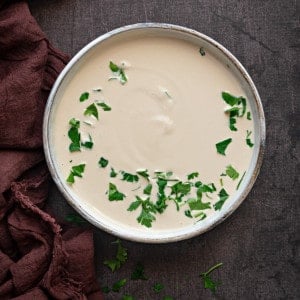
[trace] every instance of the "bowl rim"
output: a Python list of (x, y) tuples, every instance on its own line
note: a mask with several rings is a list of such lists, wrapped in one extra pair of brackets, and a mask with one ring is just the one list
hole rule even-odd
[[(262, 164), (265, 148), (266, 131), (265, 126), (265, 118), (261, 100), (257, 90), (250, 76), (244, 67), (233, 54), (218, 42), (204, 34), (192, 29), (182, 26), (164, 23), (138, 23), (117, 28), (98, 37), (82, 48), (70, 61), (59, 75), (56, 80), (52, 88), (48, 98), (44, 113), (43, 126), (43, 145), (46, 161), (51, 175), (56, 185), (66, 200), (75, 210), (92, 224), (98, 228), (116, 236), (122, 238), (136, 242), (151, 243), (168, 243), (183, 240), (197, 236), (206, 232), (212, 229), (232, 214), (241, 204), (245, 199), (252, 188), (258, 175)], [(95, 46), (104, 41), (112, 37), (128, 31), (139, 30), (142, 29), (159, 29), (173, 31), (193, 36), (208, 43), (216, 48), (224, 54), (234, 65), (240, 73), (248, 85), (252, 93), (258, 115), (259, 143), (257, 158), (250, 180), (236, 201), (226, 210), (220, 211), (218, 217), (212, 222), (196, 230), (185, 231), (179, 235), (171, 234), (156, 238), (140, 235), (138, 236), (125, 231), (120, 232), (112, 226), (109, 228), (104, 226), (91, 214), (82, 207), (68, 192), (63, 185), (60, 179), (54, 163), (50, 149), (49, 138), (49, 129), (51, 110), (57, 93), (64, 79), (78, 61)]]

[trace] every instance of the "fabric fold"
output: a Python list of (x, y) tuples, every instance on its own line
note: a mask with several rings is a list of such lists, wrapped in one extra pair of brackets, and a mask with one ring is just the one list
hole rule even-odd
[(53, 47), (49, 42), (30, 13), (27, 3), (23, 1), (1, 6), (3, 0), (0, 5), (0, 162), (0, 299), (103, 299), (96, 278), (94, 267), (94, 255), (93, 236), (91, 231), (62, 228), (53, 217), (43, 210), (48, 196), (49, 175), (44, 159), (42, 148), (42, 123), (44, 109), (49, 92), (56, 78), (68, 61), (68, 56)]

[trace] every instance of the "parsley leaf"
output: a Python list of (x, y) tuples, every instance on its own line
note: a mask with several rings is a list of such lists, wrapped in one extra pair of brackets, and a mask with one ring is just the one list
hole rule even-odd
[(125, 74), (124, 69), (120, 67), (111, 61), (110, 60), (109, 67), (113, 73), (113, 75), (116, 77), (112, 77), (109, 79), (118, 79), (123, 86), (127, 81), (128, 80), (126, 75)]
[(76, 176), (82, 178), (82, 175), (85, 169), (85, 164), (81, 164), (79, 165), (73, 166), (67, 179), (66, 180), (68, 183), (73, 184), (75, 182), (75, 178)]
[(229, 164), (226, 168), (226, 173), (230, 178), (234, 180), (238, 178), (239, 177), (239, 173), (230, 165)]
[(201, 56), (205, 56), (206, 52), (205, 54), (205, 51), (203, 47), (200, 47), (199, 52), (201, 55)]
[(149, 181), (149, 177), (148, 170), (146, 169), (140, 169), (142, 170), (137, 170), (136, 173), (142, 177), (143, 177), (148, 181)]
[(204, 286), (204, 288), (209, 289), (214, 293), (216, 292), (216, 288), (221, 284), (217, 282), (215, 282), (211, 279), (210, 274), (212, 272), (223, 265), (223, 263), (218, 263), (207, 271), (208, 272), (202, 273), (199, 275), (201, 276)]
[(247, 118), (248, 120), (252, 120), (251, 116), (251, 112), (249, 110), (247, 113)]
[(154, 284), (153, 288), (154, 292), (158, 293), (164, 289), (164, 285), (159, 283), (155, 283), (157, 284)]
[(190, 210), (186, 210), (184, 211), (185, 215), (186, 216), (190, 218), (192, 218), (191, 211)]
[(91, 135), (89, 135), (89, 140), (83, 143), (81, 143), (82, 146), (88, 149), (92, 149), (93, 148), (93, 144), (94, 144), (92, 140)]
[(135, 267), (135, 268), (132, 273), (131, 276), (131, 280), (147, 280), (149, 279), (145, 276), (144, 271), (144, 267), (139, 261)]
[(109, 186), (108, 197), (110, 201), (119, 201), (124, 200), (125, 196), (126, 198), (125, 194), (122, 193), (118, 191), (116, 185), (112, 184), (114, 183), (109, 183)]
[(232, 141), (232, 138), (228, 138), (228, 139), (222, 141), (216, 144), (216, 146), (217, 152), (223, 155), (226, 155), (225, 152), (228, 146)]
[(115, 178), (116, 177), (118, 173), (116, 172), (115, 172), (114, 168), (111, 168), (110, 177)]
[(156, 213), (156, 209), (155, 205), (151, 202), (149, 196), (148, 198), (144, 200), (138, 196), (136, 196), (136, 201), (132, 202), (127, 210), (130, 211), (136, 210), (140, 205), (142, 209), (140, 214), (137, 219), (137, 220), (140, 224), (145, 226), (149, 228), (150, 227), (152, 227), (152, 221), (156, 220), (155, 216), (153, 215)]
[(152, 184), (149, 183), (145, 188), (144, 187), (143, 193), (147, 195), (151, 195), (152, 188)]
[(78, 215), (74, 214), (68, 214), (65, 218), (66, 221), (70, 223), (75, 223), (73, 224), (81, 225), (87, 223), (87, 221), (83, 219), (83, 218)]
[(236, 118), (238, 114), (238, 112), (236, 111), (230, 111), (229, 118), (229, 127), (231, 131), (237, 131), (237, 128), (235, 126), (236, 122)]
[(69, 151), (71, 152), (80, 151), (80, 134), (78, 128), (79, 130), (80, 125), (80, 121), (75, 119), (76, 118), (72, 118), (69, 122), (70, 127), (71, 126), (68, 132), (68, 137), (70, 138), (71, 142), (71, 143), (69, 146)]
[(131, 174), (124, 171), (121, 171), (121, 173), (123, 176), (122, 180), (129, 182), (138, 182), (139, 179), (137, 175)]
[(222, 97), (223, 99), (228, 105), (232, 106), (237, 105), (240, 99), (240, 97), (236, 97), (227, 92), (222, 92)]
[(106, 104), (107, 103), (102, 102), (98, 102), (96, 103), (98, 107), (99, 105), (103, 110), (104, 111), (111, 111), (111, 107)]
[(218, 196), (219, 196), (219, 200), (214, 204), (214, 209), (216, 210), (220, 210), (225, 202), (229, 197), (229, 196), (224, 188), (222, 188), (219, 193)]
[(103, 286), (102, 288), (101, 286), (101, 291), (104, 293), (109, 293), (110, 292), (110, 288), (107, 286)]
[(122, 279), (113, 284), (112, 289), (113, 292), (119, 292), (122, 287), (124, 287), (127, 281), (126, 279)]
[(117, 249), (116, 258), (110, 260), (106, 260), (104, 261), (104, 265), (108, 266), (111, 270), (113, 272), (116, 270), (120, 269), (121, 265), (122, 265), (126, 262), (127, 258), (127, 249), (123, 247), (120, 240), (118, 238), (117, 240), (113, 242), (113, 244), (117, 244)]
[(251, 149), (254, 145), (251, 140), (250, 137), (250, 136), (252, 133), (252, 132), (247, 130), (246, 141), (246, 143)]
[(89, 97), (89, 93), (87, 92), (85, 92), (81, 94), (80, 99), (79, 97), (80, 102), (82, 102), (86, 101)]
[(85, 109), (84, 114), (84, 115), (89, 116), (94, 116), (98, 121), (98, 111), (96, 106), (94, 103), (90, 105)]
[(163, 300), (174, 300), (174, 298), (170, 296), (164, 296)]
[(98, 162), (99, 166), (102, 166), (100, 167), (104, 168), (108, 165), (109, 161), (103, 157), (101, 157)]
[(199, 176), (199, 173), (198, 172), (195, 172), (188, 174), (187, 177), (188, 180), (191, 180)]

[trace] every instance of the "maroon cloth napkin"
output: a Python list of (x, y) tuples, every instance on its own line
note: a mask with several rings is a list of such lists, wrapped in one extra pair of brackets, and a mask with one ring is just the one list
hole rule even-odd
[(44, 160), (42, 149), (42, 121), (44, 108), (49, 91), (57, 76), (67, 62), (68, 57), (52, 47), (30, 13), (26, 2), (21, 1), (13, 4), (0, 7), (0, 299), (103, 299), (96, 281), (93, 261), (94, 257), (93, 238), (91, 232), (76, 229), (62, 230), (53, 217), (43, 210), (47, 198), (49, 175)]

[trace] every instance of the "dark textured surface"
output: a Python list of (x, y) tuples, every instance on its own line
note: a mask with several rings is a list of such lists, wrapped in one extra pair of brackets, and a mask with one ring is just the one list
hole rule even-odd
[[(265, 157), (261, 172), (252, 191), (238, 210), (226, 221), (213, 230), (201, 236), (182, 242), (164, 245), (147, 245), (123, 241), (129, 252), (129, 262), (118, 272), (112, 273), (102, 265), (103, 259), (109, 257), (115, 248), (110, 243), (116, 238), (95, 229), (95, 243), (97, 256), (96, 265), (101, 285), (110, 285), (118, 279), (129, 277), (134, 264), (139, 261), (143, 262), (149, 281), (129, 281), (122, 291), (132, 295), (139, 299), (162, 299), (164, 295), (170, 295), (177, 299), (300, 299), (299, 256), (299, 152), (299, 61), (299, 6), (295, 0), (250, 0), (154, 1), (126, 0), (121, 1), (103, 0), (76, 0), (46, 1), (36, 0), (30, 2), (31, 11), (54, 45), (72, 55), (94, 38), (114, 28), (128, 24), (147, 21), (165, 22), (187, 26), (211, 36), (230, 50), (242, 63), (250, 73), (260, 93), (265, 111), (267, 123), (267, 141)], [(223, 262), (224, 266), (213, 275), (223, 283), (214, 297), (203, 288), (198, 275), (216, 262)], [(51, 197), (51, 206), (57, 216), (61, 218), (71, 210), (54, 187)], [(165, 284), (165, 290), (156, 296), (151, 287), (156, 281)], [(121, 299), (122, 294), (110, 293), (106, 299)]]

